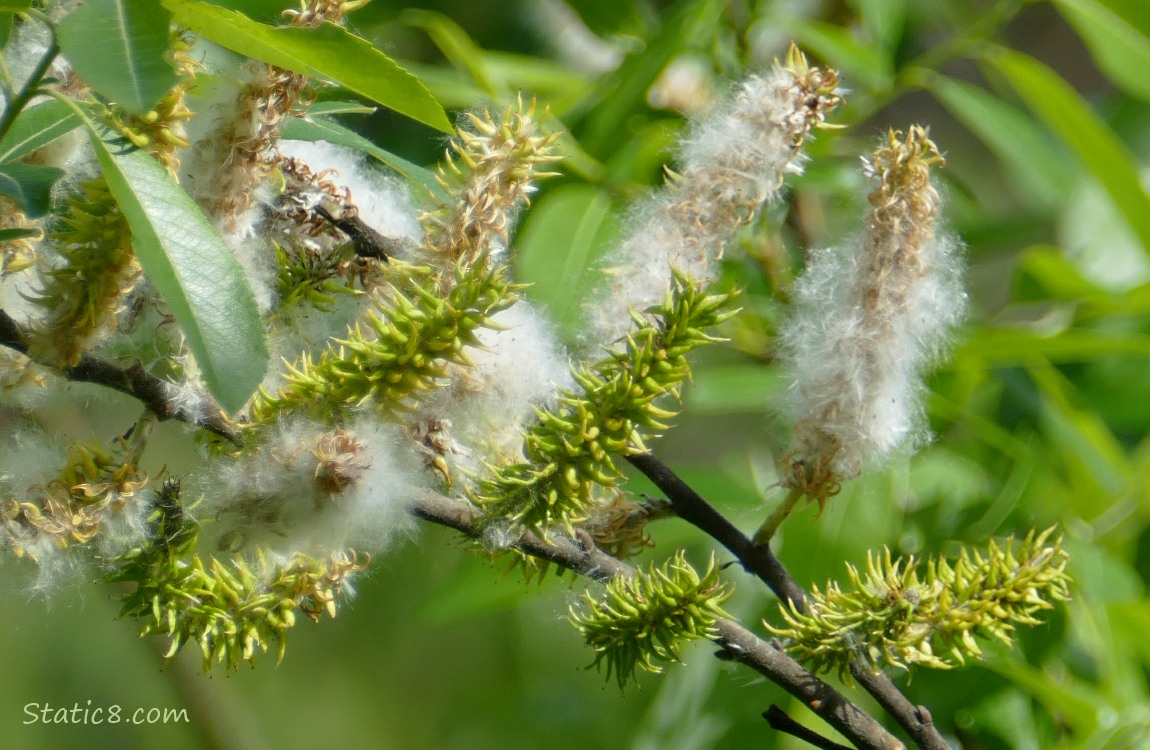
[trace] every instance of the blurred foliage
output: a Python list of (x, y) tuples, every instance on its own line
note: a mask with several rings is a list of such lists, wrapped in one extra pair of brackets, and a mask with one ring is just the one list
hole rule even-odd
[[(761, 521), (788, 434), (776, 408), (783, 388), (772, 366), (772, 337), (804, 249), (852, 235), (865, 205), (856, 160), (889, 128), (924, 122), (948, 159), (946, 214), (969, 248), (968, 286), (974, 310), (949, 363), (931, 382), (932, 446), (887, 472), (852, 481), (817, 520), (811, 508), (788, 520), (778, 551), (802, 584), (823, 583), (885, 543), (897, 554), (955, 553), (954, 545), (1057, 524), (1070, 557), (1071, 600), (1042, 626), (1020, 632), (1014, 649), (987, 647), (985, 660), (958, 670), (894, 675), (951, 739), (969, 748), (1136, 748), (1150, 736), (1150, 601), (1144, 595), (1150, 567), (1150, 200), (1144, 187), (1150, 155), (1150, 6), (1141, 0), (678, 0), (558, 0), (403, 3), (377, 0), (350, 17), (350, 26), (417, 74), (448, 109), (469, 110), (524, 92), (550, 107), (566, 177), (546, 182), (519, 226), (518, 271), (535, 285), (527, 295), (553, 306), (567, 335), (578, 335), (579, 296), (633, 197), (659, 181), (684, 117), (748, 69), (764, 68), (794, 38), (819, 62), (840, 69), (851, 92), (835, 120), (848, 128), (815, 141), (811, 169), (744, 235), (744, 253), (731, 253), (724, 278), (741, 291), (744, 313), (726, 325), (731, 344), (703, 352), (677, 428), (652, 447), (704, 495), (746, 529)], [(563, 617), (575, 593), (565, 578), (525, 590), (438, 529), (424, 529), (419, 540), (375, 564), (344, 618), (294, 637), (295, 652), (283, 666), (206, 680), (189, 675), (192, 653), (160, 672), (160, 656), (112, 617), (111, 595), (80, 580), (45, 603), (26, 604), (25, 582), (10, 580), (0, 612), (3, 738), (6, 747), (304, 747), (310, 745), (424, 748), (794, 748), (797, 742), (771, 732), (758, 716), (772, 701), (823, 732), (816, 719), (776, 687), (713, 660), (705, 643), (683, 649), (685, 664), (621, 693), (585, 668), (592, 659)], [(23, 726), (25, 703), (86, 704), (189, 707), (191, 723), (171, 726)], [(442, 143), (429, 127), (382, 112), (332, 115), (344, 126), (415, 167), (436, 161)], [(725, 608), (747, 620), (777, 611), (766, 590), (732, 570), (738, 586)], [(660, 546), (687, 545), (696, 563), (707, 560), (709, 542), (673, 519), (650, 529)], [(277, 0), (233, 0), (221, 3), (268, 21), (285, 5)], [(90, 418), (115, 417), (124, 401), (95, 393)], [(60, 413), (80, 433), (92, 429), (75, 414)], [(331, 89), (323, 100), (348, 100), (350, 92)]]

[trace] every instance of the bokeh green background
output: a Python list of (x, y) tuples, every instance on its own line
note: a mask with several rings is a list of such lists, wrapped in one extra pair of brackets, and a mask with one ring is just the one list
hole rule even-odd
[[(787, 522), (778, 551), (800, 583), (824, 582), (884, 543), (903, 554), (953, 553), (957, 545), (1058, 523), (1072, 557), (1074, 600), (1021, 637), (1013, 650), (988, 645), (986, 660), (952, 672), (899, 675), (913, 701), (927, 705), (950, 738), (968, 748), (1133, 748), (1150, 746), (1150, 604), (1143, 596), (1150, 565), (1147, 427), (1150, 423), (1150, 243), (1140, 220), (1150, 220), (1150, 198), (1125, 184), (1150, 158), (1150, 7), (1141, 0), (811, 0), (667, 3), (639, 0), (578, 0), (566, 21), (544, 20), (560, 3), (478, 1), (425, 3), (425, 11), (378, 0), (350, 17), (350, 25), (422, 77), (449, 108), (466, 110), (522, 93), (536, 96), (571, 133), (561, 177), (545, 183), (520, 225), (519, 269), (538, 301), (552, 305), (567, 336), (577, 336), (579, 292), (595, 256), (610, 244), (630, 200), (658, 181), (684, 120), (679, 112), (650, 106), (647, 92), (669, 63), (684, 64), (705, 91), (721, 92), (746, 69), (762, 69), (790, 38), (844, 75), (849, 104), (831, 118), (847, 128), (819, 134), (808, 171), (748, 232), (726, 262), (725, 279), (743, 290), (744, 313), (725, 331), (732, 343), (705, 353), (686, 396), (686, 411), (655, 451), (727, 515), (748, 531), (762, 519), (789, 427), (776, 415), (784, 386), (773, 366), (771, 340), (805, 247), (838, 242), (857, 231), (866, 200), (857, 162), (889, 128), (925, 123), (949, 160), (943, 177), (948, 221), (968, 245), (971, 316), (949, 363), (932, 377), (928, 409), (936, 440), (913, 458), (850, 484), (819, 518), (808, 508)], [(45, 598), (26, 593), (31, 577), (21, 562), (5, 562), (0, 617), (0, 747), (23, 748), (514, 748), (795, 748), (801, 745), (770, 730), (759, 714), (774, 702), (816, 728), (820, 724), (779, 689), (747, 670), (714, 660), (706, 643), (687, 650), (686, 664), (621, 691), (587, 666), (593, 658), (565, 617), (584, 584), (555, 576), (525, 586), (442, 529), (423, 528), (373, 564), (336, 620), (294, 628), (285, 662), (204, 677), (190, 651), (164, 668), (158, 644), (136, 638), (131, 623), (115, 620), (114, 592), (83, 573)], [(24, 726), (26, 703), (84, 707), (188, 708), (188, 724), (161, 726)], [(111, 396), (73, 385), (59, 408), (63, 433), (79, 438), (119, 428), (136, 410)], [(445, 146), (439, 136), (384, 112), (344, 121), (388, 149), (420, 163), (432, 163)], [(623, 62), (617, 72), (588, 72), (555, 41), (577, 19)], [(713, 546), (687, 525), (670, 519), (652, 526), (655, 560), (684, 545), (698, 563)], [(775, 611), (771, 595), (733, 567), (737, 593), (729, 608), (750, 625)], [(1019, 88), (995, 63), (998, 45), (1032, 56), (1054, 71)], [(178, 445), (179, 426), (163, 425), (150, 461), (179, 466), (163, 445)], [(237, 0), (228, 4), (268, 21), (282, 5), (277, 0)], [(1060, 110), (1059, 85), (1077, 91)]]

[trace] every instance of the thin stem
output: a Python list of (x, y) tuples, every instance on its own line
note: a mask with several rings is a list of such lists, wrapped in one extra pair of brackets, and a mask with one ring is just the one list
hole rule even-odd
[(9, 101), (2, 116), (0, 116), (0, 139), (4, 138), (8, 133), (17, 117), (37, 91), (47, 71), (59, 53), (59, 49), (54, 30), (51, 23), (47, 23), (51, 37), (51, 44), (30, 75), (29, 79), (19, 93)]
[[(786, 653), (778, 643), (765, 641), (733, 620), (716, 622), (714, 640), (722, 649), (720, 653), (724, 659), (738, 662), (755, 670), (799, 699), (837, 731), (862, 750), (895, 750), (905, 746), (874, 719), (832, 687), (812, 674)], [(546, 542), (528, 531), (512, 541), (509, 545), (527, 554), (553, 563), (594, 580), (605, 582), (618, 576), (633, 577), (635, 569), (591, 545), (585, 536), (577, 540), (555, 529)], [(410, 511), (417, 518), (453, 529), (471, 538), (480, 538), (482, 534), (478, 524), (481, 513), (471, 506), (430, 491), (423, 491), (416, 500)]]
[[(104, 386), (128, 395), (140, 401), (161, 420), (176, 419), (204, 428), (236, 444), (240, 445), (240, 432), (232, 422), (227, 419), (218, 403), (207, 394), (196, 394), (200, 405), (196, 410), (173, 401), (173, 385), (147, 372), (139, 362), (122, 367), (110, 361), (84, 353), (77, 365), (52, 368), (68, 380), (76, 382), (88, 382)], [(0, 308), (0, 345), (16, 351), (27, 356), (29, 351), (29, 337), (5, 311)]]
[[(806, 591), (795, 581), (767, 545), (756, 545), (652, 454), (635, 454), (626, 458), (657, 485), (668, 497), (680, 517), (694, 525), (733, 553), (746, 570), (760, 578), (786, 603), (793, 605), (800, 611), (806, 610)], [(951, 750), (935, 726), (925, 707), (913, 705), (884, 673), (871, 671), (867, 665), (856, 659), (850, 665), (852, 675), (882, 706), (923, 750)]]
[(814, 732), (793, 719), (776, 705), (772, 705), (763, 715), (771, 727), (776, 730), (793, 736), (821, 750), (851, 750), (850, 748), (834, 742)]
[(753, 537), (753, 544), (763, 546), (768, 545), (783, 522), (792, 512), (803, 495), (801, 488), (793, 486), (784, 500), (769, 516)]

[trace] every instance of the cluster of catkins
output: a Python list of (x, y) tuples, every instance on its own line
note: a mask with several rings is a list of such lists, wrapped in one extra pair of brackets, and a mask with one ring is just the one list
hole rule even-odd
[[(835, 72), (811, 67), (796, 49), (764, 76), (751, 76), (689, 129), (666, 187), (640, 202), (606, 268), (609, 281), (588, 307), (590, 339), (617, 352), (608, 365), (573, 374), (545, 315), (523, 299), (509, 271), (514, 222), (554, 155), (556, 135), (546, 133), (532, 103), (464, 115), (439, 177), (446, 199), (418, 210), (409, 188), (354, 151), (325, 143), (281, 140), (282, 124), (303, 114), (316, 82), (269, 65), (243, 65), (198, 39), (174, 38), (181, 81), (149, 116), (138, 119), (109, 107), (104, 120), (158, 158), (196, 200), (236, 254), (266, 318), (275, 362), (259, 393), (233, 419), (235, 441), (215, 440), (176, 480), (146, 471), (147, 418), (109, 449), (78, 444), (69, 452), (57, 450), (28, 380), (51, 378), (16, 354), (0, 361), (5, 388), (0, 418), (10, 424), (12, 446), (0, 466), (0, 539), (13, 553), (36, 558), (47, 572), (95, 539), (113, 580), (134, 584), (124, 610), (145, 620), (144, 630), (199, 644), (206, 663), (235, 663), (282, 641), (297, 609), (312, 617), (334, 612), (334, 599), (367, 557), (410, 531), (408, 509), (422, 488), (439, 488), (502, 510), (484, 477), (497, 467), (525, 467), (515, 476), (546, 477), (545, 454), (573, 444), (545, 432), (575, 414), (585, 422), (588, 450), (600, 450), (585, 395), (634, 375), (629, 361), (661, 367), (671, 343), (699, 338), (693, 330), (664, 320), (656, 334), (651, 310), (662, 303), (664, 319), (681, 300), (711, 324), (723, 318), (705, 291), (730, 240), (803, 164), (802, 145), (839, 101)], [(794, 325), (783, 341), (793, 363), (799, 404), (792, 476), (820, 500), (833, 483), (886, 456), (915, 432), (917, 375), (961, 310), (952, 241), (935, 236), (938, 201), (925, 172), (938, 156), (923, 132), (914, 128), (869, 159), (873, 208), (860, 246), (816, 253), (798, 286)], [(0, 278), (0, 307), (26, 332), (32, 361), (55, 368), (75, 365), (86, 355), (132, 358), (165, 379), (180, 414), (207, 408), (194, 361), (132, 255), (131, 234), (81, 138), (41, 155), (77, 176), (58, 190), (59, 217)], [(639, 410), (595, 414), (618, 438), (607, 447), (617, 453), (640, 449), (642, 430), (626, 422), (634, 412), (658, 425), (653, 399), (676, 394), (683, 364), (648, 380), (655, 387)], [(344, 3), (314, 0), (291, 23), (310, 25), (342, 18)], [(585, 506), (556, 516), (517, 505), (507, 515), (570, 524), (594, 517)], [(36, 60), (46, 44), (25, 26), (13, 43)], [(54, 74), (75, 98), (87, 93), (61, 60)], [(584, 501), (612, 506), (618, 494), (580, 491)]]

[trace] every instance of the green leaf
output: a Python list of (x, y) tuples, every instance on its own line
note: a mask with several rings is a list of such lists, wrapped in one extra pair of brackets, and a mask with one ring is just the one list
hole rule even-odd
[(494, 98), (502, 98), (505, 86), (496, 82), (491, 76), (485, 63), (483, 50), (474, 42), (463, 28), (449, 17), (432, 11), (412, 9), (404, 12), (400, 18), (400, 22), (425, 31), (440, 51), (454, 67), (468, 75), (481, 89)]
[(58, 23), (58, 38), (61, 51), (82, 80), (98, 93), (136, 115), (144, 115), (177, 83), (178, 77), (166, 58), (170, 41), (169, 32), (170, 16), (158, 0), (86, 0), (83, 4)]
[(249, 18), (264, 23), (275, 24), (284, 22), (283, 11), (289, 9), (299, 9), (300, 3), (296, 0), (214, 0), (213, 4), (241, 13)]
[(1043, 357), (1059, 363), (1088, 361), (1104, 354), (1119, 353), (1150, 355), (1150, 335), (1121, 332), (1070, 329), (1054, 336), (1045, 336), (1023, 329), (983, 328), (976, 331), (956, 352), (956, 369), (960, 369), (957, 360), (974, 357), (986, 360), (995, 366), (1021, 365), (1033, 361), (1035, 357)]
[(1048, 67), (1024, 54), (1000, 48), (987, 55), (987, 59), (1008, 81), (1034, 113), (1067, 145), (1075, 152), (1101, 184), (1138, 237), (1144, 249), (1150, 253), (1150, 198), (1141, 184), (1137, 169), (1137, 160), (1113, 132), (1067, 83)]
[(52, 99), (23, 110), (18, 114), (9, 131), (0, 142), (0, 163), (14, 161), (50, 143), (56, 139), (70, 132), (81, 124), (79, 116), (64, 102)]
[(0, 49), (6, 46), (11, 35), (14, 19), (14, 14), (6, 11), (0, 11)]
[(941, 103), (991, 150), (1019, 181), (1022, 195), (1035, 199), (1043, 205), (1053, 205), (1065, 197), (1075, 178), (1075, 171), (1059, 158), (1056, 143), (1030, 115), (977, 86), (936, 74), (928, 74), (926, 87)]
[(1150, 78), (1145, 74), (1150, 68), (1150, 28), (1142, 24), (1150, 24), (1150, 13), (1145, 12), (1146, 0), (1135, 0), (1134, 4), (1128, 0), (1056, 0), (1056, 5), (1086, 43), (1095, 61), (1111, 80), (1129, 94), (1150, 101)]
[(0, 12), (6, 12), (11, 13), (28, 11), (31, 6), (31, 0), (0, 0)]
[(364, 105), (358, 102), (331, 100), (333, 101), (317, 101), (306, 107), (309, 116), (322, 117), (339, 114), (371, 114), (379, 110), (378, 108)]
[(881, 44), (889, 53), (897, 47), (904, 31), (907, 8), (907, 0), (856, 0), (862, 20), (873, 38)]
[(577, 108), (579, 120), (571, 128), (589, 154), (599, 158), (615, 150), (629, 134), (624, 124), (646, 99), (646, 92), (674, 57), (697, 46), (699, 40), (708, 38), (720, 19), (722, 3), (712, 0), (692, 0), (678, 4), (678, 10), (649, 42), (641, 53), (627, 58), (621, 66), (602, 80)]
[(40, 230), (34, 229), (8, 228), (0, 229), (0, 243), (8, 242), (18, 240), (37, 237), (40, 235)]
[(800, 45), (842, 72), (851, 79), (865, 83), (869, 88), (880, 91), (889, 89), (893, 81), (893, 62), (877, 45), (864, 44), (855, 39), (849, 30), (823, 22), (794, 19), (788, 25), (788, 29)]
[(356, 93), (418, 121), (448, 133), (454, 132), (450, 122), (439, 104), (419, 80), (365, 40), (330, 22), (314, 27), (274, 27), (252, 21), (241, 14), (196, 0), (164, 0), (177, 24), (225, 48), (307, 76), (329, 79)]
[(106, 181), (130, 226), (135, 254), (148, 277), (162, 295), (182, 329), (211, 393), (228, 412), (235, 412), (243, 406), (264, 377), (269, 360), (264, 328), (251, 290), (243, 272), (228, 246), (189, 196), (156, 160), (144, 152), (107, 140), (92, 126), (91, 140)]
[(28, 217), (35, 218), (45, 214), (50, 210), (52, 186), (65, 174), (63, 170), (53, 167), (19, 163), (0, 164), (0, 193), (14, 200)]
[[(1108, 497), (1114, 497), (1124, 488), (1132, 477), (1131, 465), (1121, 445), (1105, 422), (1099, 415), (1072, 402), (1073, 386), (1051, 365), (1043, 363), (1030, 366), (1027, 370), (1041, 393), (1042, 409), (1041, 418), (1051, 446), (1062, 449), (1066, 472), (1080, 467), (1091, 482), (1089, 494), (1102, 493)], [(1077, 493), (1077, 497), (1083, 497), (1083, 493)]]
[(529, 297), (545, 302), (554, 321), (568, 333), (573, 333), (582, 320), (581, 303), (590, 287), (601, 280), (601, 275), (593, 268), (593, 261), (616, 233), (609, 198), (600, 188), (586, 185), (567, 185), (548, 192), (528, 214), (517, 239), (517, 273), (520, 279), (532, 284)]
[(381, 148), (363, 136), (333, 121), (317, 117), (307, 120), (295, 117), (286, 119), (281, 130), (281, 138), (288, 140), (313, 141), (323, 141), (352, 148), (372, 156), (393, 169), (410, 181), (426, 187), (428, 191), (438, 199), (447, 200), (448, 196), (431, 171), (408, 161)]
[(694, 414), (762, 413), (771, 411), (777, 407), (781, 393), (786, 387), (785, 378), (777, 371), (757, 364), (743, 363), (731, 363), (700, 368), (685, 392), (684, 401), (688, 409)]

